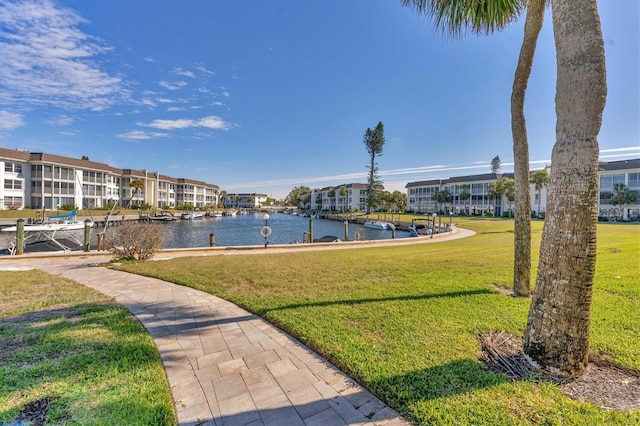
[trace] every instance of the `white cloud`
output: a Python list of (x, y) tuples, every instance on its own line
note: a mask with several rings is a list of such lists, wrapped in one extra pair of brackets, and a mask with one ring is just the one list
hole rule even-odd
[(172, 83), (165, 81), (160, 81), (158, 84), (163, 87), (171, 91), (178, 90), (183, 87), (187, 85), (187, 83), (183, 81), (179, 81)]
[(21, 114), (12, 113), (7, 111), (0, 110), (0, 130), (12, 130), (25, 125), (25, 123)]
[(104, 110), (127, 95), (119, 78), (111, 76), (101, 69), (95, 58), (99, 55), (106, 53), (109, 49), (99, 44), (97, 40), (79, 30), (78, 26), (87, 22), (71, 9), (59, 7), (49, 0), (21, 0), (0, 2), (0, 49), (2, 56), (0, 63), (0, 102), (63, 107), (78, 109)]
[(158, 105), (150, 99), (146, 98), (145, 98), (140, 101), (141, 104), (151, 107), (155, 107)]
[(215, 72), (209, 70), (203, 66), (196, 66), (195, 68), (199, 71), (203, 73), (211, 75), (215, 75)]
[(147, 132), (138, 130), (134, 130), (126, 133), (118, 134), (117, 136), (122, 139), (129, 140), (147, 140), (152, 139), (163, 138), (169, 136), (169, 133), (151, 132)]
[(67, 116), (62, 116), (55, 118), (46, 120), (45, 122), (50, 125), (55, 126), (68, 126), (74, 123), (75, 119), (73, 117)]
[(139, 126), (150, 127), (165, 130), (185, 129), (192, 128), (201, 128), (201, 127), (213, 129), (226, 130), (230, 128), (230, 124), (226, 122), (221, 118), (216, 116), (210, 116), (199, 119), (180, 119), (172, 120), (158, 119), (146, 124), (138, 123)]
[(175, 68), (173, 72), (177, 75), (185, 76), (191, 78), (195, 78), (195, 77), (194, 73), (190, 71), (184, 70), (181, 68)]
[(640, 151), (640, 147), (638, 146), (634, 146), (636, 147), (626, 147), (618, 148), (604, 149), (600, 150), (600, 154), (605, 153), (620, 152), (629, 151), (633, 151), (637, 152)]

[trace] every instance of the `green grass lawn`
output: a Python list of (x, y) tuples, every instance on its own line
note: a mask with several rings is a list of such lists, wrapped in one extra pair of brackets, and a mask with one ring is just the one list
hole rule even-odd
[[(458, 225), (473, 229), (479, 234), (471, 238), (434, 244), (258, 255), (196, 257), (154, 262), (126, 263), (121, 266), (125, 270), (161, 278), (209, 292), (234, 302), (280, 326), (323, 355), (417, 424), (640, 424), (640, 414), (603, 410), (592, 404), (575, 402), (564, 395), (555, 384), (527, 382), (512, 382), (502, 375), (486, 371), (478, 360), (480, 351), (476, 336), (477, 331), (502, 330), (521, 336), (524, 329), (530, 301), (509, 297), (495, 291), (495, 286), (510, 287), (512, 280), (513, 220), (478, 220), (457, 218)], [(640, 226), (602, 223), (598, 230), (598, 257), (592, 310), (591, 349), (628, 368), (640, 371), (640, 284), (639, 276)], [(542, 222), (533, 222), (533, 265), (537, 264)]]
[(79, 284), (38, 271), (2, 271), (0, 275), (0, 393), (0, 425), (23, 419), (39, 424), (106, 425), (175, 425), (175, 415), (171, 394), (157, 350), (151, 338), (127, 310), (108, 298)]

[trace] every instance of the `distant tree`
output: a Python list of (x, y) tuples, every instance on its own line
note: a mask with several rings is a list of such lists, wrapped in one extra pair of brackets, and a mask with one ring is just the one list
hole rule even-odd
[(376, 156), (381, 156), (382, 154), (384, 143), (385, 143), (383, 122), (379, 122), (374, 130), (367, 128), (363, 137), (363, 141), (370, 156), (370, 161), (368, 179), (368, 185), (366, 199), (366, 203), (367, 213), (370, 213), (376, 202), (376, 187), (382, 183), (379, 179), (379, 170), (376, 161)]
[(436, 192), (434, 196), (435, 199), (438, 204), (438, 210), (441, 210), (439, 206), (442, 204), (443, 205), (446, 203), (451, 202), (452, 198), (453, 198), (448, 190), (442, 190), (437, 192)]
[(347, 199), (348, 191), (347, 187), (345, 185), (341, 185), (339, 189), (339, 192), (340, 196), (344, 198), (344, 210), (346, 210), (348, 205)]
[(224, 207), (224, 203), (228, 193), (226, 190), (221, 190), (220, 192), (218, 205), (222, 207)]
[(549, 173), (545, 170), (536, 170), (531, 175), (530, 183), (535, 185), (535, 190), (538, 196), (537, 215), (538, 219), (540, 217), (541, 195), (541, 190), (549, 184)]
[(134, 190), (132, 194), (128, 204), (128, 208), (130, 208), (134, 198), (135, 198), (138, 192), (144, 190), (144, 184), (143, 180), (138, 178), (135, 178), (130, 181), (129, 186), (130, 188)]
[(89, 161), (89, 157), (85, 155), (84, 154), (81, 158), (81, 160), (84, 160)]
[(515, 199), (515, 182), (512, 178), (501, 177), (503, 190), (505, 196), (509, 202), (509, 217), (512, 217), (512, 204)]
[[(460, 199), (461, 200), (465, 202), (471, 198), (470, 189), (470, 184), (468, 183), (464, 183), (459, 185), (460, 190), (461, 190), (459, 195)], [(465, 207), (465, 214), (469, 213)]]
[(637, 198), (635, 193), (628, 188), (622, 183), (615, 183), (613, 187), (613, 193), (612, 197), (610, 201), (611, 205), (618, 206), (619, 212), (619, 216), (622, 220), (624, 217), (624, 212), (623, 210), (625, 205), (634, 203)]
[(335, 210), (336, 205), (335, 201), (336, 193), (335, 188), (331, 188), (327, 193), (328, 198), (332, 199), (332, 201), (330, 203), (329, 210)]
[(393, 205), (394, 205), (398, 211), (403, 211), (406, 209), (407, 203), (407, 194), (403, 192), (396, 190), (391, 195), (392, 206)]
[(285, 205), (298, 207), (299, 206), (307, 203), (310, 198), (310, 193), (311, 191), (309, 187), (305, 186), (300, 186), (298, 187), (294, 187), (285, 198), (284, 203)]
[(505, 189), (504, 188), (504, 181), (501, 179), (495, 181), (489, 185), (488, 198), (494, 200), (494, 216), (497, 208), (497, 203), (501, 198), (504, 194)]
[(493, 173), (497, 173), (500, 171), (501, 167), (501, 161), (499, 156), (497, 154), (491, 161), (491, 170)]

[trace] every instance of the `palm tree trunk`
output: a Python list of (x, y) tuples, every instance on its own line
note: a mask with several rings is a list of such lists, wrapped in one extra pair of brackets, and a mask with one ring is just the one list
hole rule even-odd
[(538, 220), (540, 217), (541, 198), (541, 190), (538, 190), (538, 200), (537, 215)]
[(526, 123), (524, 112), (525, 95), (530, 75), (538, 37), (544, 21), (545, 0), (529, 0), (527, 9), (523, 41), (515, 74), (511, 100), (512, 128), (514, 159), (514, 186), (516, 210), (515, 214), (514, 237), (514, 271), (513, 292), (516, 297), (528, 297), (530, 293), (531, 269), (531, 221), (530, 214), (531, 208), (529, 178), (529, 156)]
[(547, 214), (545, 220), (536, 285), (523, 341), (524, 351), (530, 359), (551, 373), (561, 377), (576, 377), (583, 374), (588, 361), (588, 354), (591, 300), (596, 258), (597, 196), (598, 186), (597, 171), (599, 150), (597, 139), (606, 98), (606, 70), (602, 35), (596, 0), (551, 0), (557, 57), (556, 111), (556, 142), (553, 149)]

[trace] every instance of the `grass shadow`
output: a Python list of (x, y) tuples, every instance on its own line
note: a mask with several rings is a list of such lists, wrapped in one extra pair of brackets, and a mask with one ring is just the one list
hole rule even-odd
[(409, 295), (389, 297), (332, 300), (315, 302), (295, 303), (262, 310), (258, 313), (262, 316), (268, 312), (275, 311), (308, 307), (324, 307), (336, 305), (352, 305), (382, 302), (403, 301), (409, 301), (424, 300), (440, 298), (454, 298), (479, 295), (490, 295), (496, 293), (487, 289), (479, 289), (477, 290), (456, 291), (450, 292), (433, 294)]
[[(42, 407), (48, 420), (55, 422), (74, 417), (69, 407), (86, 404), (83, 410), (93, 410), (103, 399), (119, 405), (142, 404), (141, 398), (135, 397), (117, 386), (129, 387), (127, 375), (149, 378), (155, 364), (160, 365), (157, 350), (140, 325), (121, 306), (110, 303), (74, 304), (65, 308), (45, 309), (0, 319), (0, 400), (14, 402), (0, 408), (0, 423), (14, 420), (27, 410), (37, 414), (38, 407)], [(143, 412), (148, 408), (132, 407), (132, 411)], [(103, 413), (105, 419), (110, 417), (112, 413)], [(38, 401), (48, 401), (44, 405)]]

